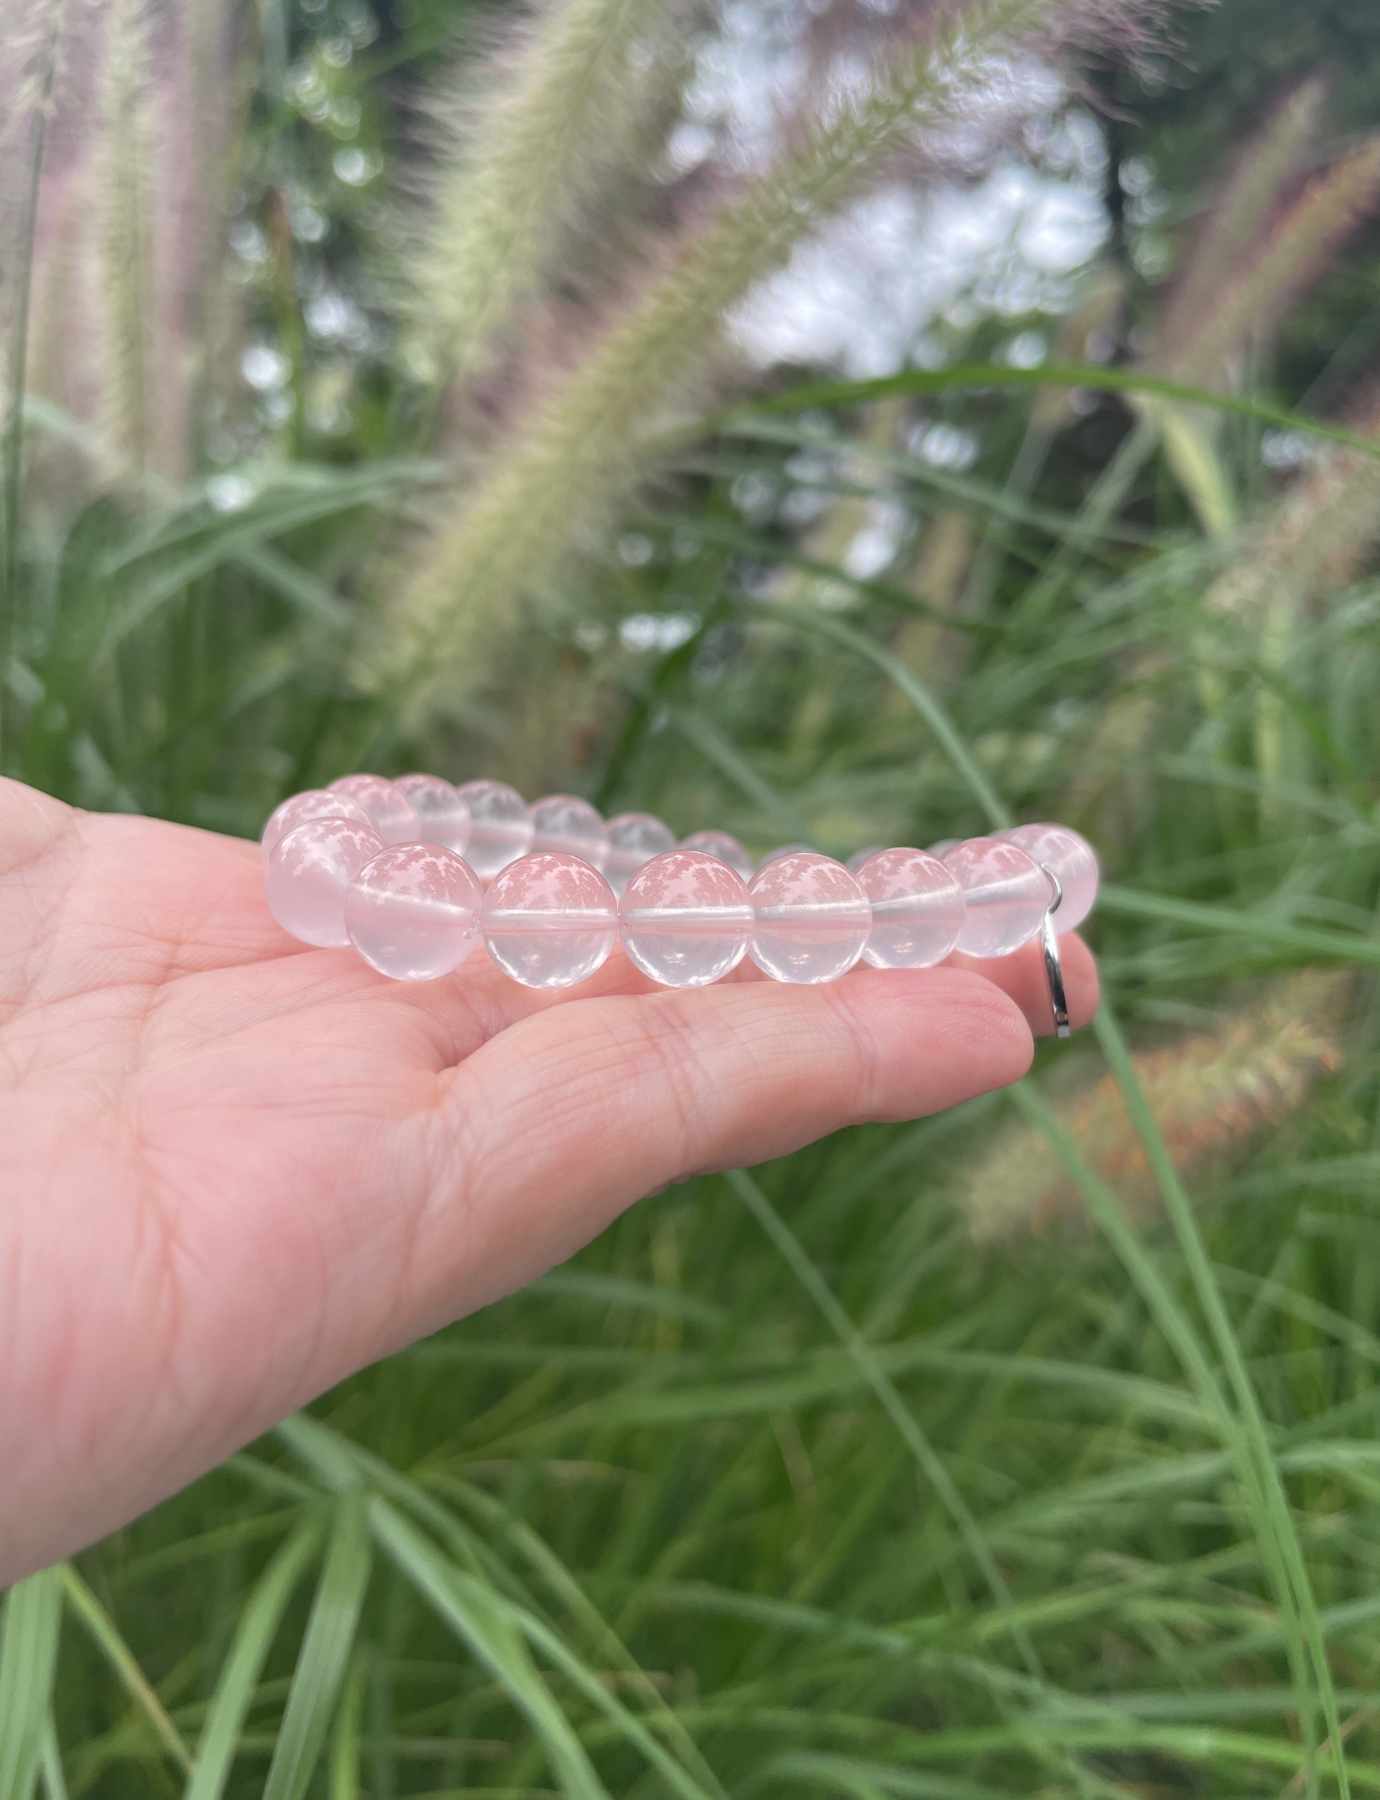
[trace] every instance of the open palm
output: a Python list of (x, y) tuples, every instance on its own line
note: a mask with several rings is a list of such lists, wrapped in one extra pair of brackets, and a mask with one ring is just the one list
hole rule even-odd
[[(578, 1248), (632, 1200), (686, 1173), (775, 1156), (849, 1122), (917, 1116), (1019, 1078), (1048, 1009), (1037, 956), (904, 974), (860, 970), (834, 986), (803, 989), (742, 977), (693, 993), (655, 990), (618, 956), (571, 999), (518, 988), (476, 955), (450, 979), (420, 986), (387, 982), (350, 953), (305, 949), (281, 932), (264, 905), (255, 845), (140, 818), (83, 815), (16, 783), (0, 783), (0, 1308), (6, 1364), (0, 1406), (0, 1581), (11, 1579), (117, 1526), (349, 1372), (529, 1280)], [(1066, 959), (1075, 1020), (1086, 1019), (1097, 999), (1092, 958), (1070, 939)]]

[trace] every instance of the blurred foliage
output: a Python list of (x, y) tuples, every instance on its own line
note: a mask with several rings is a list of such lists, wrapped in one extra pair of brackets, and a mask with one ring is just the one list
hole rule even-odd
[[(755, 1173), (691, 1181), (631, 1214), (565, 1271), (353, 1382), (69, 1569), (15, 1589), (0, 1627), (0, 1795), (599, 1795), (1291, 1797), (1380, 1791), (1376, 1632), (1380, 1078), (1374, 981), (1380, 854), (1380, 615), (1373, 7), (1244, 0), (1175, 12), (1162, 54), (1129, 4), (1046, 5), (1047, 36), (1013, 49), (1014, 85), (930, 54), (926, 6), (690, 6), (612, 172), (509, 188), (533, 115), (583, 130), (579, 86), (541, 80), (551, 54), (595, 68), (603, 39), (569, 30), (575, 11), (329, 0), (95, 8), (15, 6), (0, 116), (4, 407), (3, 768), (73, 799), (250, 834), (283, 792), (364, 764), (499, 774), (771, 843), (932, 842), (1016, 815), (1066, 818), (1097, 841), (1110, 879), (1094, 928), (1111, 1003), (1094, 1042), (1055, 1051), (1019, 1091), (935, 1120), (849, 1133)], [(524, 193), (539, 228), (477, 368), (456, 380), (417, 314), (417, 242), (491, 191)], [(806, 316), (846, 319), (841, 365), (741, 330), (738, 292), (809, 244), (824, 172), (842, 220)], [(422, 572), (456, 677), (429, 697), (369, 679)], [(490, 570), (434, 550), (496, 492)], [(881, 73), (842, 124), (829, 99), (863, 65)], [(890, 207), (902, 206), (901, 254), (869, 264)], [(928, 128), (914, 135), (865, 110), (882, 92)], [(144, 456), (109, 428), (145, 411)], [(956, 133), (943, 116), (949, 76), (970, 109)], [(995, 32), (1007, 14), (976, 0), (959, 15)], [(920, 305), (906, 277), (938, 240)]]

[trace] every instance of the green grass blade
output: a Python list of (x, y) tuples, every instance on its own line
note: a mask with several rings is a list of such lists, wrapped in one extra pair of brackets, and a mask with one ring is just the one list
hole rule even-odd
[(20, 1581), (6, 1596), (0, 1629), (0, 1794), (7, 1800), (30, 1800), (48, 1730), (60, 1631), (62, 1586), (59, 1569), (49, 1569)]
[(264, 1800), (302, 1800), (319, 1761), (348, 1666), (371, 1569), (370, 1543), (363, 1494), (355, 1491), (339, 1498), (319, 1584), (299, 1654), (275, 1751), (264, 1790)]
[(320, 1544), (320, 1533), (314, 1521), (300, 1525), (281, 1547), (247, 1596), (233, 1640), (208, 1710), (184, 1800), (219, 1800), (229, 1779), (243, 1722), (248, 1712), (261, 1671), (289, 1599)]
[(547, 1752), (553, 1771), (571, 1800), (610, 1800), (610, 1796), (528, 1652), (509, 1608), (497, 1594), (460, 1570), (385, 1501), (376, 1497), (370, 1504), (371, 1523), (378, 1542), (427, 1603), (493, 1674), (516, 1707), (526, 1716)]
[[(944, 1464), (931, 1445), (867, 1341), (861, 1336), (801, 1245), (757, 1183), (747, 1172), (729, 1171), (725, 1177), (839, 1339), (910, 1452), (922, 1474), (953, 1519), (968, 1550), (1000, 1608), (1014, 1610), (1014, 1599), (990, 1546)], [(1012, 1626), (1011, 1638), (1028, 1672), (1036, 1679), (1042, 1678), (1040, 1661), (1028, 1636), (1018, 1622)]]
[(912, 369), (893, 376), (857, 381), (822, 381), (799, 384), (708, 421), (712, 425), (731, 425), (735, 418), (832, 407), (861, 405), (894, 395), (932, 395), (987, 388), (1031, 390), (1059, 387), (1148, 396), (1212, 410), (1347, 446), (1373, 459), (1380, 458), (1380, 448), (1373, 439), (1321, 420), (1239, 394), (1230, 394), (1111, 365), (1049, 364), (1027, 369), (1002, 364), (961, 363), (938, 369)]
[(66, 1601), (89, 1634), (136, 1705), (147, 1717), (157, 1738), (173, 1761), (185, 1772), (191, 1767), (190, 1751), (109, 1613), (72, 1565), (62, 1565), (61, 1576)]

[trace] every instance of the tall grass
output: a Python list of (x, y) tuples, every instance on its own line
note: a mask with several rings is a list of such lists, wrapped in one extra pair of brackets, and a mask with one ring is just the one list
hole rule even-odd
[[(915, 120), (969, 92), (989, 49), (940, 10), (861, 106), (820, 120), (766, 189), (729, 194), (621, 306), (475, 473), (417, 446), (415, 395), (400, 375), (333, 468), (271, 417), (185, 484), (139, 477), (131, 448), (112, 492), (105, 425), (11, 379), (13, 565), (6, 770), (92, 805), (137, 807), (247, 833), (277, 797), (386, 742), (400, 764), (515, 774), (770, 842), (929, 841), (1017, 815), (1067, 817), (1095, 833), (1110, 880), (1093, 928), (1111, 1004), (1098, 1036), (1045, 1053), (1022, 1089), (929, 1121), (852, 1132), (746, 1175), (699, 1178), (644, 1204), (565, 1270), (368, 1373), (101, 1547), (12, 1591), (0, 1618), (0, 1795), (659, 1796), (1361, 1795), (1380, 1791), (1376, 1571), (1380, 1021), (1375, 1008), (1380, 587), (1370, 558), (1377, 459), (1368, 408), (1327, 421), (1225, 359), (1022, 369), (1005, 358), (1002, 323), (982, 323), (941, 367), (718, 393), (689, 379), (742, 284), (796, 241), (783, 196), (851, 194)], [(1273, 119), (1268, 153), (1208, 193), (1167, 304), (1203, 285), (1214, 208), (1253, 276), (1256, 366), (1307, 279), (1334, 281), (1342, 237), (1300, 224), (1362, 166), (1352, 148), (1296, 184), (1323, 117), (1308, 87)], [(472, 642), (484, 677), (442, 709), (420, 689), (358, 691), (359, 636), (393, 632), (401, 667), (431, 630), (448, 655)], [(530, 195), (528, 252), (506, 264), (512, 296), (544, 281), (552, 196)], [(516, 85), (536, 45), (600, 11), (585, 1), (539, 20), (502, 75)], [(507, 609), (535, 586), (553, 603), (524, 608), (520, 679), (501, 689)], [(1123, 447), (1113, 484), (1078, 459), (1088, 417)], [(616, 422), (655, 426), (660, 485), (613, 438)], [(1262, 638), (1259, 596), (1287, 595), (1287, 658)], [(936, 423), (979, 444), (965, 469), (930, 453)], [(889, 556), (854, 554), (878, 516), (893, 524)], [(401, 607), (369, 582), (413, 558)], [(582, 95), (558, 82), (544, 100), (578, 123)], [(1163, 424), (1173, 414), (1196, 432), (1197, 462)], [(1193, 488), (1207, 456), (1224, 513)], [(1261, 474), (1283, 441), (1298, 472)]]

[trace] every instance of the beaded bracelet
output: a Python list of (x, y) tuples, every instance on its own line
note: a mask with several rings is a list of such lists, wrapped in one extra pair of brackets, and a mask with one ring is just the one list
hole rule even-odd
[(671, 987), (700, 987), (726, 976), (748, 955), (769, 977), (797, 984), (839, 979), (861, 959), (880, 968), (930, 967), (956, 949), (981, 959), (1003, 956), (1041, 938), (1056, 1030), (1069, 1033), (1057, 935), (1075, 928), (1091, 910), (1099, 884), (1096, 856), (1081, 835), (1056, 824), (1032, 824), (994, 835), (916, 848), (865, 849), (843, 863), (796, 844), (772, 853), (756, 867), (740, 842), (726, 832), (701, 831), (677, 843), (668, 826), (648, 813), (628, 812), (607, 821), (584, 799), (555, 794), (530, 805), (507, 783), (479, 779), (458, 787), (425, 773), (391, 780), (357, 773), (287, 799), (271, 814), (263, 834), (267, 901), (278, 923), (310, 946), (355, 948), (374, 969), (394, 979), (429, 980), (454, 971), (479, 939), (499, 968), (522, 985), (550, 989), (572, 986), (594, 975), (619, 942), (631, 962), (654, 981)]

